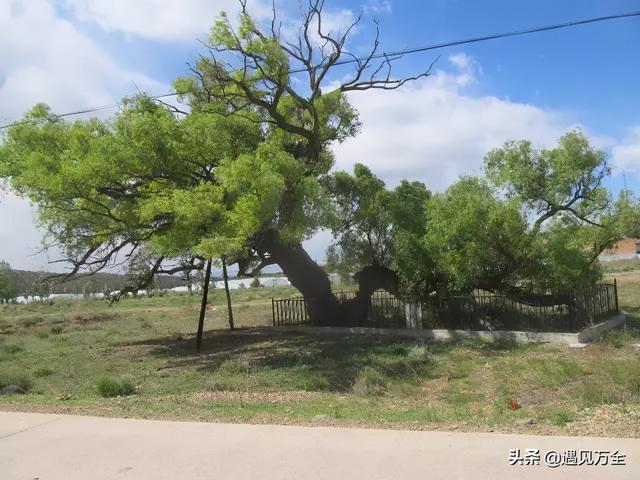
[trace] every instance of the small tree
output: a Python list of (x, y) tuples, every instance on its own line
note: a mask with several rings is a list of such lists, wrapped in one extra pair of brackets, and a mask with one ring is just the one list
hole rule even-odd
[(0, 301), (4, 302), (8, 302), (16, 298), (18, 293), (15, 275), (8, 262), (0, 259)]
[(33, 282), (30, 289), (31, 294), (38, 297), (42, 300), (50, 296), (52, 284), (48, 277), (45, 273), (40, 273)]
[(89, 278), (84, 282), (83, 287), (83, 298), (87, 299), (92, 298), (94, 298), (95, 294), (97, 291), (97, 287), (94, 278)]

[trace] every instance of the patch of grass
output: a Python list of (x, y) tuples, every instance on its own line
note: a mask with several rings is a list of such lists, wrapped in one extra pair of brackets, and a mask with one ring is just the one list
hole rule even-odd
[(55, 324), (50, 326), (50, 333), (54, 335), (58, 335), (62, 333), (64, 330), (64, 326), (60, 324)]
[(493, 369), (494, 377), (503, 385), (508, 385), (513, 388), (524, 386), (531, 388), (548, 387), (559, 387), (567, 384), (587, 374), (586, 370), (576, 361), (560, 357), (544, 355), (546, 356), (522, 357), (509, 357), (501, 359)]
[(364, 367), (358, 374), (353, 385), (352, 389), (355, 394), (362, 396), (380, 396), (385, 394), (388, 388), (389, 381), (386, 376), (375, 369), (370, 367)]
[(585, 373), (584, 368), (579, 365), (576, 361), (560, 358), (554, 359), (534, 359), (527, 361), (528, 365), (534, 373), (535, 381), (539, 384), (546, 386), (558, 386), (563, 385), (579, 377)]
[(24, 351), (24, 347), (22, 345), (18, 344), (7, 344), (3, 346), (3, 350), (8, 353), (10, 354), (14, 354), (19, 353)]
[(22, 388), (23, 390), (28, 391), (32, 388), (33, 382), (31, 378), (26, 374), (21, 372), (7, 371), (0, 371), (0, 389), (1, 389), (9, 385), (16, 385)]
[(583, 406), (587, 407), (591, 407), (609, 404), (621, 403), (622, 399), (615, 387), (598, 383), (587, 383), (577, 387), (576, 392)]
[(468, 352), (454, 350), (450, 353), (451, 363), (448, 370), (447, 377), (450, 380), (454, 380), (468, 378), (478, 361), (478, 359), (472, 354)]
[(616, 385), (624, 388), (624, 392), (631, 397), (640, 398), (640, 362), (636, 361), (627, 361), (611, 360), (605, 363), (604, 369)]
[(43, 317), (39, 315), (34, 315), (36, 316), (32, 316), (21, 319), (20, 322), (21, 323), (23, 327), (28, 328), (36, 325), (42, 322), (43, 321)]
[(483, 393), (477, 393), (472, 391), (468, 391), (464, 386), (458, 383), (450, 383), (447, 387), (442, 390), (439, 395), (439, 399), (449, 405), (453, 405), (457, 407), (464, 407), (471, 403), (482, 401), (486, 398)]
[(2, 319), (0, 319), (0, 332), (4, 332), (9, 330), (12, 328), (12, 324), (6, 320)]
[(97, 312), (93, 313), (78, 314), (74, 316), (74, 321), (81, 324), (96, 323), (110, 321), (117, 317), (115, 313), (109, 312)]
[(612, 346), (615, 348), (621, 348), (631, 343), (634, 339), (634, 335), (629, 330), (626, 329), (622, 330), (618, 330), (610, 331), (603, 335), (599, 340), (600, 343), (604, 343)]
[(136, 392), (135, 386), (127, 380), (119, 381), (109, 377), (103, 377), (97, 381), (97, 389), (100, 396), (107, 398), (132, 395)]
[(552, 424), (560, 427), (564, 427), (575, 419), (575, 413), (565, 408), (560, 407), (551, 411), (550, 416), (550, 420)]
[(40, 378), (49, 376), (53, 374), (54, 370), (46, 366), (36, 366), (31, 369), (33, 376)]
[(143, 317), (138, 317), (138, 320), (141, 328), (146, 329), (148, 329), (153, 328), (153, 324), (150, 321)]

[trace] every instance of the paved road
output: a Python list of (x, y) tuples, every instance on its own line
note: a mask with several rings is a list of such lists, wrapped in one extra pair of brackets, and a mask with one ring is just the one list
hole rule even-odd
[[(424, 432), (257, 425), (215, 424), (138, 420), (0, 412), (0, 480), (69, 480), (134, 479), (139, 480), (296, 479), (366, 480), (385, 479), (534, 479), (636, 479), (640, 478), (640, 440), (623, 439), (552, 437), (466, 433)], [(546, 466), (509, 466), (508, 455), (511, 448), (539, 448), (543, 454), (549, 450), (619, 450), (626, 455), (626, 466), (563, 466), (553, 469)]]

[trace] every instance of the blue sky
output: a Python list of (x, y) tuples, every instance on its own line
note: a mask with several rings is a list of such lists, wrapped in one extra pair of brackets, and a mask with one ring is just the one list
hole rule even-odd
[[(465, 91), (469, 95), (489, 95), (560, 112), (571, 122), (581, 125), (594, 135), (622, 140), (628, 135), (628, 129), (640, 124), (640, 97), (637, 93), (640, 60), (633, 46), (640, 44), (640, 17), (631, 18), (442, 49), (437, 51), (413, 54), (398, 62), (395, 70), (399, 76), (417, 73), (440, 54), (438, 68), (447, 68), (447, 57), (459, 54), (470, 56), (481, 70), (481, 77)], [(352, 51), (364, 53), (370, 44), (374, 15), (381, 21), (383, 50), (396, 50), (482, 35), (605, 15), (640, 10), (640, 0), (622, 0), (508, 1), (437, 0), (426, 2), (380, 0), (376, 1), (327, 1), (326, 8), (329, 12), (351, 11), (355, 14), (364, 10), (365, 15), (351, 44)], [(68, 20), (127, 68), (136, 69), (169, 86), (176, 76), (186, 73), (185, 62), (191, 62), (205, 50), (194, 39), (206, 39), (206, 30), (177, 39), (171, 36), (145, 35), (125, 29), (106, 28), (94, 19), (78, 16), (77, 2), (56, 1), (54, 5), (58, 14)], [(286, 15), (295, 16), (295, 10), (287, 7), (291, 2), (280, 2), (279, 7)], [(629, 171), (627, 182), (637, 187), (637, 177)], [(620, 185), (621, 179), (613, 178), (611, 184), (614, 189)], [(233, 2), (219, 2), (221, 8), (229, 9)], [(341, 67), (341, 73), (350, 72), (350, 67)]]
[[(420, 179), (435, 190), (441, 190), (462, 174), (479, 173), (484, 153), (509, 138), (530, 138), (539, 146), (549, 146), (569, 128), (582, 127), (594, 144), (608, 153), (614, 172), (607, 183), (614, 192), (620, 188), (625, 171), (628, 185), (640, 193), (640, 98), (637, 85), (640, 74), (640, 17), (455, 47), (408, 56), (397, 62), (395, 71), (399, 76), (415, 74), (440, 55), (432, 76), (398, 92), (366, 92), (349, 97), (360, 112), (364, 125), (361, 136), (336, 147), (337, 167), (348, 169), (356, 161), (366, 163), (392, 185), (402, 178)], [(156, 0), (10, 0), (0, 5), (0, 124), (19, 118), (34, 102), (47, 101), (57, 112), (110, 103), (135, 92), (136, 86), (155, 94), (166, 93), (175, 77), (186, 73), (186, 62), (192, 62), (203, 49), (195, 39), (205, 39), (216, 11), (235, 9), (235, 0), (185, 0), (179, 3)], [(350, 50), (361, 55), (371, 43), (373, 15), (380, 19), (382, 50), (394, 50), (572, 20), (640, 10), (640, 0), (488, 1), (437, 0), (421, 2), (393, 0), (325, 1), (329, 24), (343, 27), (364, 8), (366, 14), (348, 45)], [(0, 243), (8, 260), (18, 268), (48, 268), (43, 255), (29, 256), (38, 246), (40, 234), (34, 226), (29, 205), (9, 194), (0, 199)], [(262, 20), (270, 14), (270, 0), (249, 0), (250, 9)], [(295, 2), (278, 1), (285, 23), (295, 22)], [(326, 240), (323, 236), (309, 245), (315, 256), (321, 258)], [(342, 67), (338, 75), (348, 75), (351, 67)]]

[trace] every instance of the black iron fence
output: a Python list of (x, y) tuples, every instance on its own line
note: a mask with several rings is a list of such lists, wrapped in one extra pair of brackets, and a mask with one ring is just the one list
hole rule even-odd
[[(601, 284), (565, 293), (524, 293), (508, 295), (477, 291), (470, 295), (434, 297), (419, 301), (397, 298), (385, 292), (376, 292), (370, 299), (367, 318), (357, 326), (385, 328), (415, 328), (430, 329), (434, 328), (484, 330), (503, 330), (569, 332), (580, 330), (619, 312), (616, 282), (609, 284)], [(311, 324), (310, 307), (315, 300), (297, 297), (285, 299), (272, 299), (273, 326)], [(344, 304), (354, 298), (355, 294), (350, 292), (341, 292), (336, 294), (339, 303)]]

